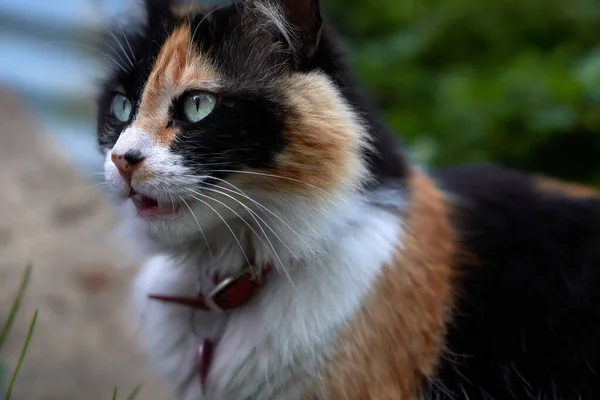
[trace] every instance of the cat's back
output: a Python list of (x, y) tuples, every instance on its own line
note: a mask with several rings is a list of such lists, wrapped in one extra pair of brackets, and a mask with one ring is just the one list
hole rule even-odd
[(536, 177), (494, 166), (471, 166), (434, 171), (433, 176), (447, 193), (454, 210), (454, 224), (461, 239), (461, 258), (456, 271), (456, 306), (447, 334), (447, 353), (440, 365), (439, 381), (431, 388), (441, 398), (472, 398), (481, 399), (600, 399), (600, 250), (600, 197), (592, 188), (541, 177)]

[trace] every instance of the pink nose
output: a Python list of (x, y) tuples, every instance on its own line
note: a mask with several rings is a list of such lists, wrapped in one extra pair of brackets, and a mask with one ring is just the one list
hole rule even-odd
[(120, 155), (113, 153), (111, 155), (111, 159), (117, 168), (118, 171), (122, 178), (130, 185), (133, 173), (141, 163), (144, 159), (144, 158), (139, 151), (127, 151), (124, 155)]

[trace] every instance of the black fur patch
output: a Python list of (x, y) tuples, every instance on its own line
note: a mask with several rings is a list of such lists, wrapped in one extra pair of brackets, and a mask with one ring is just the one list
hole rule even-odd
[(435, 392), (434, 399), (600, 399), (600, 217), (600, 199), (575, 199), (537, 191), (534, 180), (527, 175), (497, 167), (479, 166), (454, 168), (435, 172), (435, 176), (443, 187), (458, 197), (456, 227), (462, 236), (464, 249), (475, 257), (475, 265), (459, 265), (457, 285), (458, 303), (447, 336), (448, 351), (440, 365), (437, 383), (426, 388), (425, 392)]
[(269, 99), (273, 96), (258, 89), (235, 90), (220, 90), (216, 108), (199, 124), (190, 124), (176, 119), (174, 126), (180, 128), (181, 132), (171, 146), (171, 150), (175, 153), (184, 155), (184, 165), (199, 173), (211, 171), (211, 175), (218, 177), (230, 174), (221, 171), (239, 170), (245, 167), (266, 169), (273, 166), (274, 157), (282, 150), (285, 144), (285, 137), (283, 133), (283, 122), (288, 112), (282, 104)]

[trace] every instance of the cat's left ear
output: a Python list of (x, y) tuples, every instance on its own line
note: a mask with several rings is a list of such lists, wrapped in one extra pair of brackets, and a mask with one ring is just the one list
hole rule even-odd
[(323, 23), (320, 12), (319, 0), (277, 0), (281, 5), (287, 20), (298, 32), (301, 41), (300, 50), (305, 57), (310, 58), (314, 55), (319, 45)]

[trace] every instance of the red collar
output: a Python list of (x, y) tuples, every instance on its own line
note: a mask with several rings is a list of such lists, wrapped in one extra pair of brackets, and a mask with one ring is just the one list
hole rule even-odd
[(206, 296), (200, 295), (193, 297), (182, 297), (162, 295), (149, 295), (149, 298), (157, 300), (179, 304), (186, 305), (195, 309), (217, 312), (223, 312), (240, 307), (249, 301), (261, 285), (261, 277), (267, 274), (271, 268), (270, 264), (266, 264), (262, 269), (259, 277), (253, 262), (252, 262), (238, 274), (223, 279), (215, 278), (215, 288)]
[[(261, 269), (259, 277), (253, 262), (250, 262), (248, 266), (239, 273), (233, 276), (227, 277), (221, 280), (215, 277), (215, 288), (206, 296), (199, 295), (195, 297), (183, 297), (160, 295), (148, 295), (152, 299), (189, 306), (195, 309), (217, 312), (223, 312), (240, 307), (250, 300), (261, 284), (261, 276), (267, 275), (271, 268), (271, 264), (267, 264)], [(209, 339), (205, 339), (202, 346), (201, 356), (199, 360), (200, 377), (202, 384), (204, 384), (210, 367), (215, 346), (215, 342)]]

